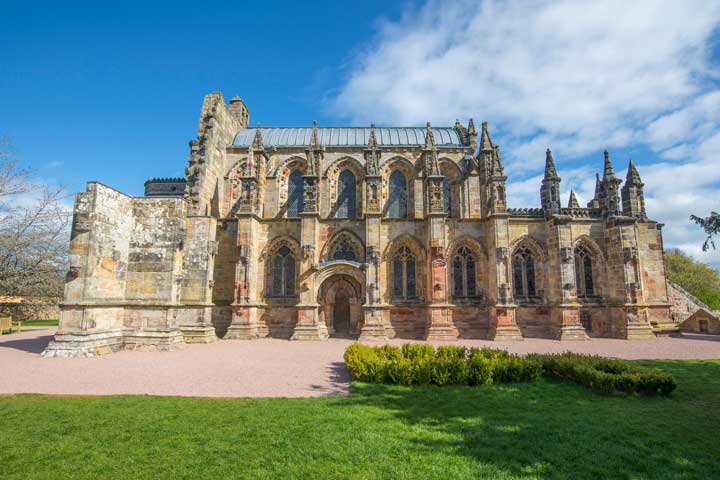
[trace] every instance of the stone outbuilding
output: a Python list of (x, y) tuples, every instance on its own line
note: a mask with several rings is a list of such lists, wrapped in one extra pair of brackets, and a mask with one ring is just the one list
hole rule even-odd
[(720, 335), (720, 311), (711, 311), (704, 308), (700, 308), (688, 318), (682, 322), (679, 326), (680, 331), (684, 333), (715, 334)]

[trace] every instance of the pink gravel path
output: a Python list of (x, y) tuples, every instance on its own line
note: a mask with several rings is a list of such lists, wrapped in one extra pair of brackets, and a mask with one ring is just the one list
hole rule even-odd
[[(348, 394), (348, 377), (342, 358), (344, 350), (351, 342), (347, 340), (330, 340), (323, 342), (294, 342), (270, 339), (250, 341), (222, 341), (206, 345), (190, 345), (182, 350), (170, 352), (123, 351), (102, 357), (70, 359), (43, 358), (39, 355), (50, 340), (54, 330), (47, 329), (0, 336), (0, 394), (28, 393), (85, 395), (141, 394), (156, 395), (222, 397), (304, 397)], [(686, 335), (680, 338), (660, 338), (648, 341), (629, 341), (606, 339), (595, 339), (583, 342), (560, 342), (551, 340), (527, 339), (521, 342), (499, 342), (468, 340), (452, 343), (470, 346), (487, 346), (506, 349), (514, 353), (571, 351), (631, 359), (699, 359), (720, 358), (720, 336)], [(388, 343), (400, 345), (407, 341), (394, 340)]]

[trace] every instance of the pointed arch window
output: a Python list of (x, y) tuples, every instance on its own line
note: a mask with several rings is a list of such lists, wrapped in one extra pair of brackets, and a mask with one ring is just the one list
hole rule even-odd
[(513, 288), (514, 294), (517, 299), (528, 299), (536, 296), (535, 261), (531, 251), (525, 246), (518, 248), (513, 256), (512, 268), (513, 272)]
[(287, 216), (289, 218), (297, 218), (303, 210), (304, 184), (302, 172), (299, 170), (294, 170), (289, 178), (288, 185)]
[(415, 259), (408, 247), (402, 246), (398, 251), (393, 261), (393, 295), (396, 299), (405, 300), (417, 298), (416, 287), (416, 268)]
[(355, 247), (350, 239), (346, 238), (341, 238), (334, 247), (331, 257), (334, 260), (342, 260), (357, 261), (359, 257), (358, 253)]
[(403, 219), (407, 217), (407, 180), (404, 174), (400, 170), (395, 170), (391, 175), (389, 181), (389, 189), (387, 214), (389, 218)]
[(459, 248), (453, 258), (453, 295), (455, 299), (469, 298), (477, 296), (476, 285), (476, 275), (475, 260), (469, 248), (464, 246)]
[(339, 176), (338, 183), (338, 192), (336, 218), (356, 218), (356, 191), (357, 183), (355, 175), (349, 170), (343, 170)]
[(452, 217), (452, 191), (450, 179), (446, 174), (443, 178), (443, 188), (444, 206), (444, 210), (448, 217)]
[(282, 298), (295, 297), (295, 284), (296, 280), (295, 269), (295, 258), (287, 246), (281, 246), (273, 257), (271, 291), (271, 296)]
[(578, 297), (591, 297), (595, 295), (595, 291), (593, 277), (593, 264), (591, 252), (585, 247), (581, 245), (575, 248), (575, 266), (576, 288)]

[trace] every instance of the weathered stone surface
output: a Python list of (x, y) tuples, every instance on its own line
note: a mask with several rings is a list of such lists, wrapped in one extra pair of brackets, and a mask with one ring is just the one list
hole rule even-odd
[[(190, 342), (270, 337), (314, 340), (337, 336), (376, 340), (395, 338), (450, 340), (460, 338), (521, 339), (531, 337), (578, 340), (591, 337), (646, 338), (677, 325), (694, 308), (680, 299), (671, 318), (670, 301), (682, 297), (666, 287), (660, 224), (645, 218), (642, 182), (634, 165), (628, 176), (632, 181), (619, 200), (619, 184), (607, 154), (595, 198), (588, 208), (560, 207), (560, 180), (551, 160), (540, 196), (545, 209), (507, 209), (505, 176), (499, 147), (493, 143), (485, 122), (479, 134), (473, 125), (454, 127), (460, 141), (448, 143), (427, 127), (424, 141), (412, 143), (373, 127), (366, 146), (358, 146), (356, 137), (323, 145), (315, 127), (304, 145), (293, 141), (279, 145), (265, 144), (261, 128), (248, 131), (249, 112), (239, 97), (227, 104), (217, 91), (204, 98), (196, 140), (191, 142), (183, 196), (165, 195), (164, 187), (182, 185), (180, 180), (155, 181), (147, 197), (134, 198), (94, 181), (77, 197), (70, 250), (72, 275), (68, 275), (60, 329), (46, 356), (67, 356), (104, 353), (123, 348), (178, 348)], [(233, 146), (237, 132), (255, 139), (250, 146)], [(356, 135), (358, 130), (337, 129), (335, 135)]]

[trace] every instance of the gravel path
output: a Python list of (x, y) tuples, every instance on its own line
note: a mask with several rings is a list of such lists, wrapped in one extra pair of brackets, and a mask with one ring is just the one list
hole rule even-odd
[[(352, 342), (345, 340), (330, 340), (323, 342), (294, 342), (270, 339), (250, 341), (221, 341), (207, 345), (189, 345), (183, 350), (168, 352), (123, 351), (102, 357), (70, 359), (42, 358), (39, 354), (52, 338), (53, 328), (0, 336), (0, 394), (29, 393), (84, 395), (136, 394), (217, 397), (304, 397), (348, 394), (348, 376), (342, 358), (345, 347)], [(551, 340), (529, 339), (519, 342), (497, 342), (472, 340), (451, 343), (469, 346), (487, 346), (506, 349), (514, 353), (571, 351), (631, 359), (697, 359), (720, 358), (720, 336), (700, 335), (685, 335), (679, 338), (663, 338), (647, 341), (631, 341), (600, 339), (582, 342), (560, 342)], [(401, 345), (407, 341), (393, 340), (390, 344)]]

